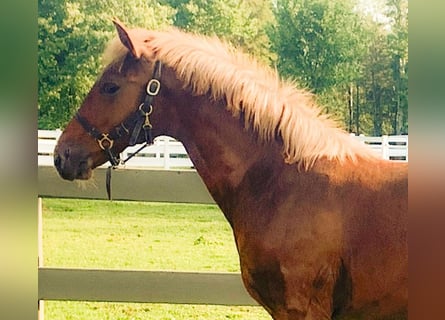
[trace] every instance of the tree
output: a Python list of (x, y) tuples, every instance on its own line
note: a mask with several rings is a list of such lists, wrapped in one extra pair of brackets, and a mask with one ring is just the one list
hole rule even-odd
[(276, 27), (270, 31), (273, 47), (278, 57), (277, 62), (277, 68), (283, 76), (294, 79), (301, 85), (308, 88), (316, 94), (321, 104), (325, 106), (327, 112), (334, 113), (336, 117), (342, 119), (345, 123), (349, 123), (349, 118), (352, 114), (350, 103), (351, 97), (349, 93), (351, 85), (359, 77), (360, 61), (365, 49), (361, 40), (362, 28), (360, 17), (354, 10), (354, 5), (353, 1), (335, 0), (277, 0), (277, 5), (275, 10), (276, 20)]
[(325, 110), (344, 122), (347, 129), (352, 132), (378, 135), (392, 133), (407, 132), (407, 68), (408, 64), (407, 49), (407, 0), (386, 0), (372, 10), (363, 7), (353, 0), (277, 0), (275, 9), (276, 25), (269, 33), (272, 42), (272, 46), (278, 57), (277, 66), (281, 74), (295, 80), (315, 93), (321, 105), (326, 106)]
[(357, 109), (354, 132), (359, 133), (363, 132), (374, 135), (407, 133), (408, 108), (407, 93), (408, 67), (407, 43), (407, 8), (402, 3), (408, 4), (406, 0), (391, 0), (386, 3), (381, 3), (382, 7), (373, 9), (369, 14), (363, 14), (363, 19), (366, 32), (363, 35), (363, 42), (368, 43), (366, 52), (361, 63), (363, 73), (356, 83), (357, 91), (363, 94), (355, 100)]
[(249, 53), (255, 56), (260, 60), (269, 63), (274, 60), (274, 56), (271, 52), (270, 47), (270, 42), (266, 30), (273, 22), (274, 18), (272, 11), (272, 3), (268, 0), (246, 0), (242, 1), (236, 0), (167, 0), (163, 3), (167, 3), (177, 10), (174, 23), (178, 27), (188, 31), (196, 32), (202, 34), (213, 36), (215, 35), (227, 41)]
[(390, 20), (390, 24), (391, 28), (387, 38), (389, 51), (391, 56), (391, 63), (393, 88), (392, 105), (392, 112), (391, 116), (392, 120), (392, 134), (406, 133), (408, 129), (408, 96), (407, 92), (408, 88), (408, 0), (387, 0), (387, 8), (386, 13)]
[(295, 78), (304, 85), (308, 87), (316, 93), (320, 93), (334, 86), (349, 84), (354, 75), (353, 71), (359, 60), (357, 56), (357, 49), (360, 43), (360, 25), (359, 16), (353, 12), (353, 5), (351, 1), (315, 0), (278, 0), (276, 9), (277, 23), (276, 28), (270, 32), (270, 36), (273, 41), (273, 46), (278, 55), (278, 70), (286, 76)]

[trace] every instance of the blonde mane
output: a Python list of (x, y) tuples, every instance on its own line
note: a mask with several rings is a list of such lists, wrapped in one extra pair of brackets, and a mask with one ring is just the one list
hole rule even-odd
[[(194, 35), (176, 30), (162, 32), (150, 32), (150, 41), (146, 43), (159, 61), (175, 70), (178, 78), (197, 95), (211, 94), (213, 99), (227, 101), (227, 108), (237, 118), (243, 112), (246, 127), (252, 127), (263, 141), (268, 141), (278, 134), (283, 140), (283, 157), (287, 163), (298, 163), (306, 169), (310, 168), (319, 157), (341, 160), (350, 159), (354, 161), (358, 158), (377, 158), (373, 151), (351, 137), (326, 115), (321, 114), (321, 110), (316, 104), (311, 94), (304, 90), (298, 89), (289, 81), (282, 81), (274, 70), (260, 65), (253, 59), (217, 39)], [(116, 38), (110, 44), (104, 54), (104, 63), (108, 64), (121, 58), (128, 52)]]

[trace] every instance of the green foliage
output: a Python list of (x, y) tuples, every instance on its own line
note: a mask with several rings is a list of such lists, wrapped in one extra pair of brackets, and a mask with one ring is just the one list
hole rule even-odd
[(293, 78), (316, 93), (322, 93), (335, 86), (339, 87), (349, 84), (355, 75), (353, 71), (358, 64), (360, 56), (359, 25), (359, 17), (352, 12), (353, 7), (351, 3), (347, 1), (317, 0), (306, 1), (302, 0), (278, 0), (276, 9), (277, 21), (276, 29), (271, 30), (271, 36), (273, 40), (274, 48), (278, 55), (278, 68), (282, 75)]
[(393, 89), (391, 97), (392, 101), (392, 112), (391, 116), (392, 122), (392, 133), (397, 134), (401, 132), (408, 133), (408, 0), (387, 0), (387, 14), (391, 19), (391, 31), (388, 36), (387, 43), (391, 57), (391, 62)]
[(366, 50), (361, 62), (361, 76), (355, 81), (356, 91), (352, 131), (359, 133), (364, 133), (378, 136), (384, 134), (408, 134), (408, 89), (407, 85), (408, 79), (408, 30), (407, 17), (408, 13), (407, 0), (389, 0), (380, 12), (386, 13), (385, 20), (376, 20), (370, 16), (364, 17), (365, 32), (362, 33), (362, 41), (366, 43)]
[[(408, 104), (407, 93), (408, 71), (408, 45), (407, 0), (385, 0), (369, 2), (357, 0), (196, 0), (131, 0), (123, 2), (98, 0), (72, 0), (67, 2), (39, 0), (38, 22), (39, 28), (38, 42), (39, 106), (38, 126), (42, 129), (62, 128), (71, 117), (92, 85), (100, 68), (100, 58), (104, 45), (115, 33), (110, 22), (112, 17), (116, 16), (129, 25), (154, 29), (170, 25), (193, 32), (220, 37), (276, 68), (283, 77), (293, 79), (314, 93), (325, 110), (344, 123), (346, 129), (352, 132), (377, 135), (408, 133)], [(370, 4), (375, 4), (376, 12), (363, 9)]]
[(175, 26), (179, 27), (186, 30), (212, 36), (215, 35), (227, 41), (262, 60), (268, 63), (275, 58), (270, 49), (270, 42), (266, 32), (267, 27), (274, 22), (274, 17), (272, 11), (272, 2), (265, 0), (248, 0), (244, 1), (232, 0), (169, 0), (168, 3), (177, 9), (175, 20)]
[(386, 14), (386, 21), (380, 21), (369, 15), (353, 0), (278, 0), (275, 12), (277, 24), (270, 31), (270, 37), (273, 41), (273, 48), (278, 57), (277, 66), (282, 75), (292, 78), (316, 94), (321, 104), (326, 107), (326, 111), (343, 121), (348, 131), (375, 135), (407, 133), (407, 21), (407, 0), (389, 0), (385, 7), (387, 11), (380, 9), (380, 15)]

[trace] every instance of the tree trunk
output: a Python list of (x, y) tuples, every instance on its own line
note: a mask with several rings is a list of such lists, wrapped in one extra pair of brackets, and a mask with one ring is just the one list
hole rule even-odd
[(348, 90), (349, 98), (348, 110), (349, 114), (348, 125), (348, 129), (349, 133), (353, 132), (353, 115), (354, 117), (353, 110), (353, 88), (353, 84), (351, 83)]
[(373, 110), (373, 126), (374, 136), (381, 136), (382, 132), (381, 128), (382, 126), (382, 120), (381, 99), (381, 91), (377, 83), (376, 84), (375, 73), (373, 72), (371, 74), (372, 84), (372, 88)]
[(359, 131), (361, 130), (360, 125), (360, 95), (359, 93), (360, 87), (357, 83), (356, 86), (356, 90), (355, 109), (354, 117), (355, 125), (355, 131), (358, 136), (361, 132)]
[(393, 108), (392, 130), (392, 134), (396, 135), (399, 134), (399, 115), (401, 96), (401, 85), (400, 62), (400, 57), (396, 55), (394, 58), (393, 64), (393, 68), (394, 72), (393, 74), (395, 86), (395, 90), (394, 94), (395, 96), (395, 100)]

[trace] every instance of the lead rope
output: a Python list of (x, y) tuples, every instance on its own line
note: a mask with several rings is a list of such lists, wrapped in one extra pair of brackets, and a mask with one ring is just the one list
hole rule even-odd
[(151, 144), (147, 142), (144, 144), (138, 149), (134, 152), (129, 155), (126, 159), (121, 161), (115, 165), (113, 164), (107, 167), (106, 176), (106, 188), (108, 199), (108, 200), (112, 200), (111, 185), (111, 170), (117, 169), (119, 165), (125, 165), (125, 163), (137, 154), (146, 147), (150, 145)]

